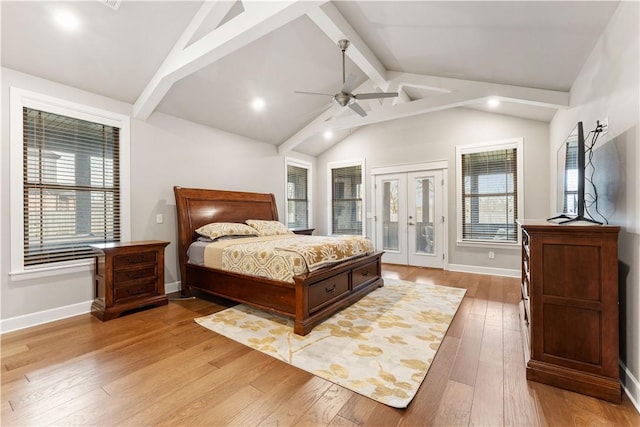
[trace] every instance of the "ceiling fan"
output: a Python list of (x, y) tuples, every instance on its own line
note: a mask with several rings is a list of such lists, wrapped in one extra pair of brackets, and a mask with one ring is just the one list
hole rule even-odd
[(347, 106), (358, 114), (364, 118), (367, 114), (366, 112), (355, 100), (370, 99), (398, 97), (398, 92), (379, 92), (355, 94), (351, 93), (356, 83), (356, 77), (351, 75), (345, 81), (345, 52), (350, 44), (349, 40), (343, 39), (344, 40), (339, 40), (338, 45), (342, 52), (342, 78), (343, 86), (340, 92), (333, 95), (324, 93), (297, 91), (293, 93), (330, 96), (333, 97), (333, 101), (342, 107)]

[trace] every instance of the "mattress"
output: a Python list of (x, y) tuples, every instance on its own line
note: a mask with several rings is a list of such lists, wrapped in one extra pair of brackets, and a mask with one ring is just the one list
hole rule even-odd
[(193, 242), (188, 251), (189, 263), (242, 274), (258, 276), (280, 281), (293, 282), (294, 276), (310, 272), (348, 260), (372, 253), (374, 249), (372, 241), (360, 236), (338, 236), (332, 237), (291, 235), (256, 237), (209, 242)]

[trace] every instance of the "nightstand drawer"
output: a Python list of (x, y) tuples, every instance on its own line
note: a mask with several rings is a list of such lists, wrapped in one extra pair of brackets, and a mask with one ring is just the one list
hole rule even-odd
[(131, 281), (149, 278), (154, 280), (156, 276), (156, 265), (150, 265), (145, 267), (127, 270), (119, 270), (114, 273), (115, 278), (114, 283), (114, 287), (119, 287), (126, 283)]
[(155, 277), (144, 282), (126, 286), (115, 287), (114, 291), (115, 295), (114, 296), (115, 301), (120, 301), (127, 298), (134, 297), (138, 297), (145, 294), (154, 294), (156, 291), (156, 284)]
[(157, 263), (157, 251), (148, 251), (146, 252), (141, 252), (137, 253), (127, 254), (118, 255), (114, 256), (114, 268), (117, 269), (122, 267), (140, 264), (149, 263)]

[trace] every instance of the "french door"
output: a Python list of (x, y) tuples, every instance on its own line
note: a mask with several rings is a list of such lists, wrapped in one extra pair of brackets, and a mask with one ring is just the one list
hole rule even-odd
[(438, 268), (444, 268), (444, 234), (443, 197), (443, 170), (428, 170), (418, 172), (396, 173), (377, 175), (375, 179), (376, 199), (375, 225), (376, 229), (376, 247), (385, 251), (382, 261), (391, 263)]

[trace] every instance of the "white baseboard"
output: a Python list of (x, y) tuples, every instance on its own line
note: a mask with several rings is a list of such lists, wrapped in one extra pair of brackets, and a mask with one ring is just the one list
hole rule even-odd
[(1, 334), (59, 320), (90, 312), (93, 300), (83, 302), (70, 305), (42, 311), (0, 320), (0, 332)]
[(169, 283), (165, 283), (165, 293), (167, 294), (171, 293), (178, 292), (181, 290), (181, 282), (179, 281), (174, 281), (176, 282)]
[(491, 275), (521, 278), (521, 269), (514, 270), (510, 269), (494, 268), (477, 266), (456, 264), (448, 264), (448, 270), (452, 271), (472, 273), (487, 275)]
[[(83, 314), (90, 313), (93, 300), (79, 303), (28, 314), (0, 320), (0, 334), (27, 328)], [(165, 284), (165, 294), (181, 291), (181, 281), (174, 282)]]
[(623, 389), (638, 412), (640, 412), (640, 382), (628, 369), (624, 363), (621, 360), (619, 363), (621, 370), (621, 383)]

